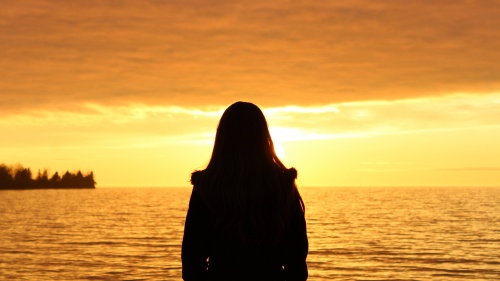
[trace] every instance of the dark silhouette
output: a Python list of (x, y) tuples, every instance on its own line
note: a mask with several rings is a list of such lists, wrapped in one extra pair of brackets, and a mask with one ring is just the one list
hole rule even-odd
[(182, 251), (182, 276), (184, 280), (306, 280), (308, 276), (306, 260), (308, 249), (308, 242), (304, 212), (304, 205), (295, 183), (297, 172), (294, 168), (287, 169), (276, 155), (265, 117), (260, 109), (254, 104), (243, 102), (237, 102), (226, 109), (219, 122), (212, 154), (206, 169), (194, 172), (191, 177), (193, 188), (185, 223)]
[(93, 172), (88, 173), (87, 175), (83, 175), (80, 170), (74, 174), (67, 171), (61, 178), (57, 172), (49, 179), (47, 170), (39, 171), (35, 179), (34, 180), (30, 168), (25, 168), (20, 165), (14, 168), (1, 163), (0, 168), (0, 190), (11, 189), (36, 189), (59, 188), (95, 188), (96, 181), (95, 183)]

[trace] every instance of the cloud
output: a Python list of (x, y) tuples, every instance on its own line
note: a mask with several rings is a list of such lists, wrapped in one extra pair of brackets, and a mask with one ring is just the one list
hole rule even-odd
[(225, 106), (237, 100), (250, 100), (267, 107), (276, 107), (290, 104), (315, 105), (368, 100), (393, 100), (424, 96), (444, 95), (457, 92), (478, 93), (496, 93), (500, 87), (499, 64), (500, 35), (499, 1), (434, 1), (426, 3), (415, 1), (326, 1), (320, 2), (256, 1), (123, 1), (119, 3), (106, 1), (46, 1), (5, 1), (0, 12), (0, 66), (3, 70), (0, 82), (1, 112), (5, 114), (36, 108), (54, 109), (71, 108), (86, 103), (120, 106), (131, 104), (195, 106)]
[(431, 98), (423, 98), (405, 99), (393, 101), (379, 101), (351, 102), (334, 104), (318, 107), (303, 107), (292, 112), (284, 112), (278, 109), (269, 109), (268, 115), (274, 125), (280, 127), (287, 127), (298, 128), (319, 139), (326, 139), (350, 137), (359, 137), (383, 134), (409, 134), (493, 127), (499, 127), (497, 114), (500, 110), (500, 94), (478, 95), (458, 94)]
[(500, 172), (500, 167), (462, 167), (460, 168), (444, 168), (436, 169), (436, 171), (458, 172)]
[[(500, 94), (480, 95), (458, 94), (431, 98), (404, 99), (393, 101), (374, 101), (338, 103), (321, 106), (299, 106), (263, 107), (273, 138), (279, 142), (289, 141), (322, 140), (371, 137), (381, 135), (434, 133), (473, 129), (500, 128), (497, 115), (500, 110)], [(208, 106), (194, 107), (136, 104), (108, 106), (100, 104), (88, 103), (70, 110), (37, 110), (0, 119), (0, 129), (12, 139), (2, 139), (2, 146), (35, 145), (52, 145), (60, 140), (77, 145), (120, 147), (129, 146), (159, 146), (171, 143), (212, 143), (217, 123), (225, 108)]]

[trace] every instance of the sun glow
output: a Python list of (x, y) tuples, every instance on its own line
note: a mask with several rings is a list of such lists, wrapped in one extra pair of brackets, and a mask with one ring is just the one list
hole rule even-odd
[(273, 141), (275, 151), (277, 156), (282, 160), (285, 158), (285, 151), (283, 145), (279, 142)]
[[(276, 153), (287, 167), (295, 167), (299, 170), (302, 184), (306, 186), (361, 185), (497, 185), (500, 168), (498, 164), (500, 129), (497, 116), (500, 109), (500, 92), (486, 95), (456, 94), (444, 96), (387, 101), (371, 101), (342, 103), (319, 106), (291, 106), (263, 108), (268, 122)], [(215, 106), (199, 107), (164, 106), (140, 104), (118, 105), (84, 104), (71, 110), (37, 110), (2, 116), (0, 120), (0, 131), (8, 138), (0, 138), (0, 155), (6, 164), (20, 163), (34, 170), (48, 168), (55, 170), (87, 169), (94, 171), (99, 186), (183, 186), (189, 184), (188, 173), (194, 169), (204, 169), (211, 154), (217, 124), (224, 108)], [(138, 170), (142, 176), (137, 178)]]

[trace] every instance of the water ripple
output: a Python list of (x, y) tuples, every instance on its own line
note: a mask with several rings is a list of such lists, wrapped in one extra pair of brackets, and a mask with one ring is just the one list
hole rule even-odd
[[(488, 188), (303, 188), (302, 193), (307, 209), (306, 213), (310, 243), (308, 262), (311, 280), (500, 280), (500, 188)], [(184, 220), (191, 188), (178, 189), (121, 189), (0, 191), (0, 280), (180, 280), (181, 273), (180, 250)]]

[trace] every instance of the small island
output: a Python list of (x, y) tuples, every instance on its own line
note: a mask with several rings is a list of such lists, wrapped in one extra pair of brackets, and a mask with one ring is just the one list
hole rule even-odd
[(49, 178), (48, 172), (45, 168), (43, 172), (39, 170), (35, 179), (33, 176), (30, 168), (25, 168), (20, 165), (13, 167), (8, 166), (4, 164), (0, 164), (0, 190), (13, 190), (36, 189), (70, 189), (95, 188), (95, 183), (93, 171), (83, 175), (81, 171), (73, 173), (66, 171), (61, 177), (57, 171)]

